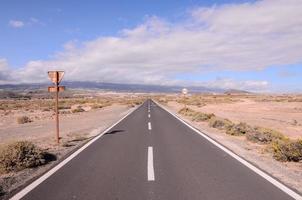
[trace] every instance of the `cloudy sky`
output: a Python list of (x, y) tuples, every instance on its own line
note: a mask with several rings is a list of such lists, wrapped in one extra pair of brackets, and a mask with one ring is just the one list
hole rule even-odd
[(51, 70), (66, 70), (65, 80), (74, 81), (91, 81), (121, 83), (155, 84), (166, 85), (199, 85), (213, 87), (241, 89), (262, 92), (302, 92), (302, 0), (261, 0), (257, 1), (245, 0), (174, 0), (124, 1), (120, 0), (100, 1), (87, 0), (83, 1), (26, 1), (4, 0), (0, 2), (0, 84), (43, 82), (48, 81), (46, 71)]

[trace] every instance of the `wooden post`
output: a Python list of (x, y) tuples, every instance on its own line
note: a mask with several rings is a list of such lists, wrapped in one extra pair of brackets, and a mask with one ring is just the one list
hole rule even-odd
[(59, 97), (59, 86), (58, 88), (59, 82), (58, 83), (59, 78), (59, 74), (58, 72), (56, 73), (57, 79), (56, 86), (55, 99), (56, 97), (55, 101), (56, 101), (55, 105), (56, 117), (56, 140), (58, 145), (60, 141), (58, 140), (60, 140), (59, 133), (59, 99), (58, 101)]

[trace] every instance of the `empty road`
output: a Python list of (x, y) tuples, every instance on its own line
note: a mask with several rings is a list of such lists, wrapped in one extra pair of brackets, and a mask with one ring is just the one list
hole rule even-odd
[(293, 198), (259, 175), (210, 142), (150, 100), (148, 100), (105, 134), (90, 145), (41, 183), (32, 189), (26, 188), (13, 199), (21, 198), (25, 200), (69, 200), (73, 199), (86, 200), (102, 199), (107, 200), (227, 200), (289, 200)]

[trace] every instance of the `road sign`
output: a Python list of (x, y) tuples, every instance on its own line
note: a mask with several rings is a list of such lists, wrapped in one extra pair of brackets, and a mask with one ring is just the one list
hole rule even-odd
[(65, 72), (63, 71), (48, 71), (48, 75), (51, 81), (55, 84), (59, 84), (61, 81), (63, 77)]
[(182, 89), (182, 94), (186, 95), (188, 92), (189, 91), (185, 88)]
[(60, 92), (65, 91), (65, 86), (57, 86), (59, 87), (53, 86), (49, 86), (48, 88), (48, 92), (58, 92), (56, 91)]
[(64, 71), (48, 71), (48, 75), (50, 79), (55, 85), (56, 86), (49, 86), (47, 91), (55, 93), (55, 110), (56, 118), (55, 116), (56, 126), (56, 139), (58, 145), (59, 143), (60, 138), (59, 135), (59, 110), (58, 106), (59, 102), (59, 92), (63, 91), (65, 90), (65, 86), (59, 86), (60, 83), (64, 75)]

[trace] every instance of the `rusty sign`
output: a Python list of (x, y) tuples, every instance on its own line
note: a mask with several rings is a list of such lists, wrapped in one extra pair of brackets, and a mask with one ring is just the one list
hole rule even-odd
[(55, 84), (59, 84), (61, 81), (64, 75), (64, 71), (48, 71), (48, 75), (51, 81)]
[(49, 86), (48, 88), (48, 92), (58, 92), (56, 91), (60, 92), (65, 91), (65, 86), (57, 86), (59, 87), (53, 86)]

